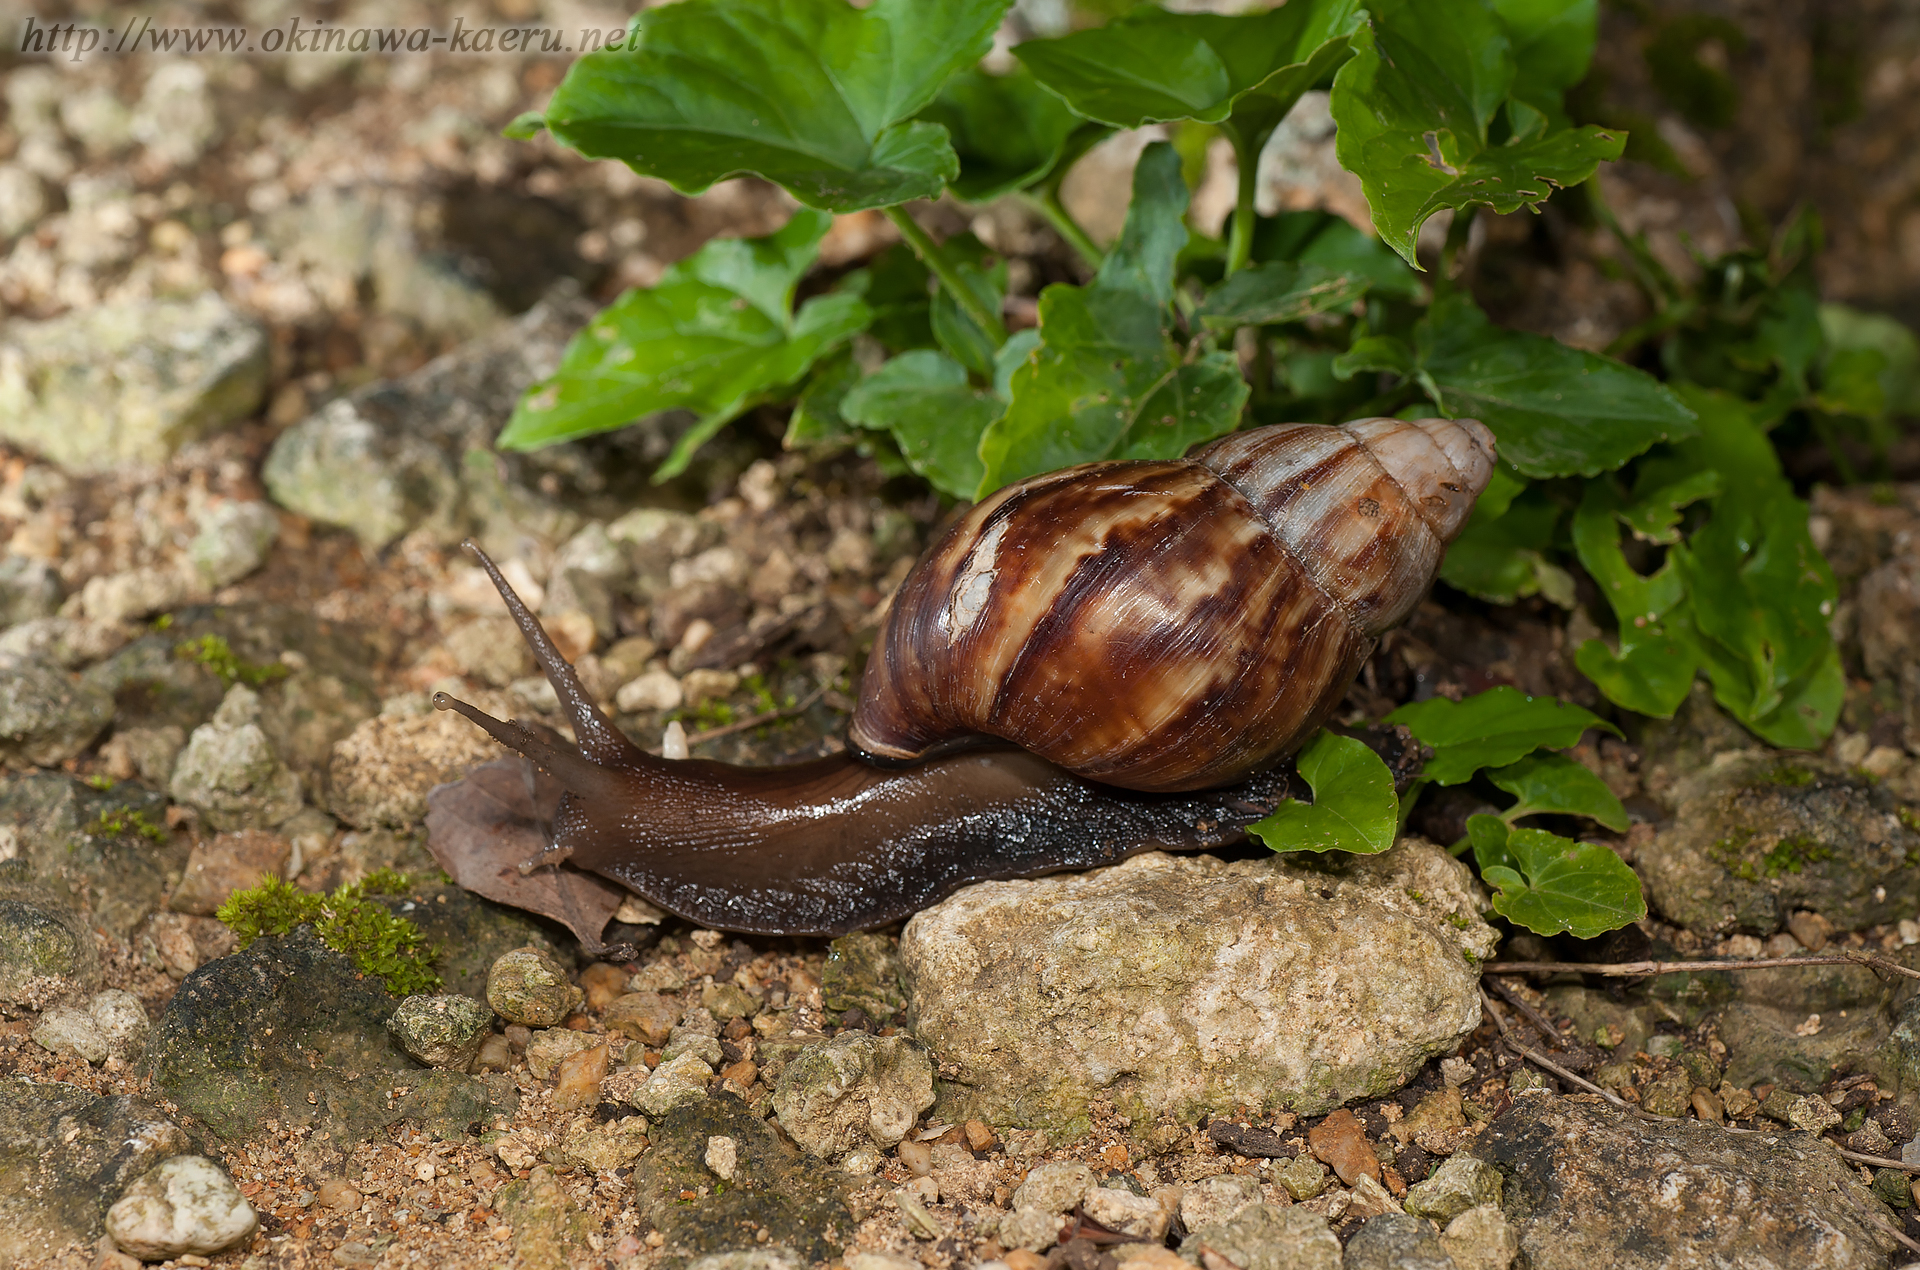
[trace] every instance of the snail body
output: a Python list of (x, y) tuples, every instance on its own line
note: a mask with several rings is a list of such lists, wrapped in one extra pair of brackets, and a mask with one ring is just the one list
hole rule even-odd
[(554, 775), (564, 787), (548, 856), (609, 877), (664, 908), (713, 928), (766, 933), (835, 934), (896, 920), (973, 881), (1094, 867), (1146, 849), (1193, 849), (1231, 841), (1290, 793), (1283, 761), (1327, 719), (1381, 634), (1416, 604), (1493, 470), (1493, 437), (1478, 421), (1367, 419), (1338, 428), (1287, 424), (1230, 435), (1177, 462), (1101, 462), (1017, 482), (974, 507), (925, 554), (900, 588), (867, 668), (847, 739), (854, 753), (768, 769), (650, 756), (613, 727), (491, 562), (480, 557), (574, 725), (576, 746), (436, 693), (435, 705), (459, 712)]

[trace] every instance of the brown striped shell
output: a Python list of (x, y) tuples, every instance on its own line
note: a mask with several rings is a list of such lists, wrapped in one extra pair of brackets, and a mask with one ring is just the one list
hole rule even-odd
[(1142, 791), (1194, 790), (1237, 781), (1286, 757), (1328, 717), (1384, 630), (1403, 619), (1424, 593), (1494, 468), (1494, 437), (1478, 420), (1371, 418), (1340, 426), (1278, 425), (1230, 435), (1179, 461), (1098, 462), (1014, 483), (974, 507), (920, 560), (897, 594), (867, 669), (848, 737), (854, 748), (879, 761), (907, 762), (992, 736), (1012, 742), (1084, 777)]

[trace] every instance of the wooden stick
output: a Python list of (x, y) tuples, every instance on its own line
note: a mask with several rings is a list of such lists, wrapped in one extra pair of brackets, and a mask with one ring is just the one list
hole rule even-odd
[(1612, 963), (1524, 962), (1489, 963), (1481, 968), (1485, 974), (1580, 973), (1611, 977), (1639, 977), (1704, 970), (1738, 971), (1771, 968), (1853, 964), (1920, 980), (1920, 970), (1912, 969), (1877, 954), (1848, 950), (1838, 954), (1754, 959), (1714, 959), (1675, 961), (1648, 961)]

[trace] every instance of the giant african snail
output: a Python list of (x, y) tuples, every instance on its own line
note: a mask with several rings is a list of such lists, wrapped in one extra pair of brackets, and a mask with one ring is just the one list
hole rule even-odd
[(549, 856), (609, 877), (668, 910), (718, 930), (833, 934), (896, 920), (973, 881), (1093, 867), (1151, 848), (1191, 849), (1232, 841), (1287, 793), (1279, 763), (1327, 719), (1381, 634), (1416, 604), (1493, 470), (1494, 439), (1479, 421), (1367, 419), (1341, 426), (1281, 425), (1232, 434), (1179, 461), (1093, 463), (1015, 483), (974, 507), (925, 554), (900, 588), (864, 677), (848, 740), (856, 753), (769, 769), (653, 757), (628, 741), (594, 705), (537, 622), (483, 554), (480, 558), (549, 678), (576, 733), (577, 748), (436, 693), (435, 705), (456, 710), (554, 775), (568, 791), (555, 815)]

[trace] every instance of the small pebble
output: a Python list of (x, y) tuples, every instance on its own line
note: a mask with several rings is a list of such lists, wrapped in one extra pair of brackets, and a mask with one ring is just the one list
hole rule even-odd
[(563, 1112), (592, 1106), (598, 1101), (600, 1087), (608, 1073), (610, 1062), (610, 1046), (603, 1043), (570, 1055), (559, 1063), (552, 1106), (556, 1112)]
[(587, 967), (580, 975), (580, 986), (585, 990), (587, 1007), (595, 1013), (604, 1012), (610, 1004), (625, 993), (626, 972), (619, 967), (605, 963), (596, 963)]
[(1334, 1170), (1344, 1183), (1350, 1186), (1361, 1176), (1371, 1177), (1376, 1182), (1380, 1180), (1380, 1163), (1366, 1137), (1364, 1127), (1352, 1111), (1341, 1109), (1328, 1115), (1322, 1123), (1309, 1131), (1308, 1139), (1313, 1155)]
[(932, 1149), (927, 1144), (906, 1139), (899, 1144), (898, 1153), (900, 1161), (916, 1176), (924, 1177), (930, 1174), (932, 1167)]
[(563, 1021), (579, 1004), (582, 994), (568, 979), (564, 970), (551, 957), (529, 946), (508, 952), (494, 962), (489, 971), (486, 994), (488, 1003), (497, 1014), (513, 1023), (534, 1027), (551, 1027)]
[(132, 1183), (106, 1214), (105, 1227), (119, 1249), (148, 1261), (214, 1253), (238, 1243), (258, 1229), (258, 1216), (222, 1167), (201, 1155), (180, 1155), (161, 1162)]
[(318, 1191), (318, 1201), (322, 1206), (340, 1213), (350, 1213), (357, 1210), (362, 1200), (362, 1195), (354, 1185), (342, 1179), (333, 1179), (322, 1183)]
[(483, 1039), (474, 1063), (474, 1070), (504, 1071), (511, 1066), (512, 1054), (508, 1040), (504, 1035), (492, 1034)]

